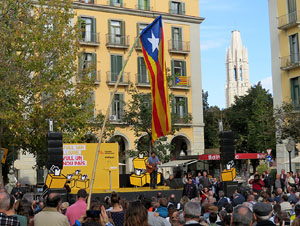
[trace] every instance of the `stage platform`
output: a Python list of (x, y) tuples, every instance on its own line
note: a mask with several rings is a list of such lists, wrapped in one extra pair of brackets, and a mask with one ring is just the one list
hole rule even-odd
[[(177, 202), (178, 201), (179, 201), (182, 195), (182, 190), (184, 189), (172, 189), (168, 187), (164, 186), (159, 186), (155, 189), (150, 189), (150, 187), (136, 187), (124, 188), (114, 189), (112, 191), (108, 190), (103, 190), (93, 189), (92, 199), (96, 198), (102, 201), (106, 196), (110, 196), (113, 191), (115, 191), (116, 192), (118, 193), (121, 198), (124, 198), (129, 201), (135, 200), (139, 197), (137, 196), (143, 195), (150, 198), (154, 196), (156, 197), (158, 192), (161, 192), (163, 196), (167, 196), (168, 198), (171, 194), (175, 194)], [(77, 192), (73, 191), (71, 194), (72, 196), (76, 194)]]

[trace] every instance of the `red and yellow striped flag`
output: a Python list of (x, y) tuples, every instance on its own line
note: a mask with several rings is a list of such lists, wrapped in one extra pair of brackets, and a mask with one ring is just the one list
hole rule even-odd
[(169, 100), (168, 92), (166, 71), (164, 53), (164, 37), (163, 33), (162, 20), (161, 15), (142, 31), (140, 37), (140, 41), (145, 61), (147, 67), (151, 85), (152, 97), (152, 143), (158, 138), (166, 135), (171, 133), (171, 122)]

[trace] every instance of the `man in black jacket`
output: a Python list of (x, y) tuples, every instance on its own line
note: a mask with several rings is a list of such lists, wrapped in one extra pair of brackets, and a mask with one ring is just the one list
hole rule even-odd
[(194, 199), (193, 198), (197, 197), (197, 188), (195, 184), (193, 183), (192, 178), (189, 178), (188, 181), (187, 185), (186, 183), (184, 187), (182, 196), (186, 196), (190, 199)]
[(270, 218), (272, 214), (272, 206), (269, 204), (260, 202), (256, 204), (255, 204), (253, 208), (254, 216), (254, 217), (257, 222), (256, 226), (275, 226), (275, 225), (271, 220), (270, 222)]
[(220, 199), (219, 200), (217, 203), (218, 209), (218, 211), (221, 211), (223, 206), (224, 208), (227, 203), (228, 205), (228, 200), (229, 199), (225, 198), (225, 194), (223, 190), (220, 190), (218, 194)]

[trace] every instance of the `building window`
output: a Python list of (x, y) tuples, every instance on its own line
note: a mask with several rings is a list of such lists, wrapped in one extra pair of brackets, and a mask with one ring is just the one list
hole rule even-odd
[(121, 45), (125, 45), (125, 22), (123, 21), (109, 20), (109, 42), (112, 44)]
[(137, 58), (138, 62), (137, 61), (138, 65), (138, 81), (139, 85), (140, 83), (145, 84), (149, 84), (149, 80), (148, 73), (145, 62), (143, 57), (139, 57)]
[(137, 35), (141, 34), (141, 33), (149, 24), (142, 23), (138, 23), (137, 26)]
[(94, 18), (82, 17), (78, 17), (81, 29), (81, 34), (80, 41), (85, 42), (94, 42), (98, 41), (96, 39), (96, 19)]
[(289, 36), (290, 50), (290, 62), (293, 64), (295, 64), (299, 63), (299, 48), (298, 33), (294, 34)]
[(110, 119), (112, 121), (118, 121), (122, 120), (122, 118), (124, 111), (124, 95), (119, 93), (117, 95), (116, 93), (112, 102), (111, 110), (111, 114)]
[(182, 37), (182, 28), (176, 27), (172, 27), (172, 49), (177, 50), (182, 50), (183, 45), (182, 40), (183, 40)]
[(297, 20), (297, 11), (296, 0), (287, 0), (287, 4), (288, 18), (288, 23), (295, 23)]
[(299, 87), (300, 81), (300, 77), (296, 77), (298, 78), (293, 78), (290, 80), (291, 86), (291, 97), (293, 105), (296, 109), (300, 109), (300, 91)]
[(143, 10), (150, 10), (150, 0), (138, 0), (138, 9)]
[(237, 81), (237, 70), (235, 66), (234, 71), (234, 80)]
[(184, 118), (187, 116), (188, 112), (188, 101), (186, 97), (174, 97), (173, 103), (172, 106), (172, 111), (178, 118), (178, 122), (184, 122)]
[(81, 79), (87, 72), (88, 77), (91, 78), (96, 75), (96, 72), (97, 58), (95, 53), (82, 53), (84, 54), (80, 54), (79, 59), (79, 79)]
[(122, 7), (123, 3), (123, 1), (121, 0), (110, 0), (110, 4), (111, 6), (115, 6)]
[[(123, 56), (119, 55), (111, 55), (111, 78), (110, 78), (112, 82), (116, 82), (117, 80), (117, 78), (122, 68), (123, 60)], [(120, 82), (124, 81), (123, 80), (123, 77), (122, 75)]]
[(240, 81), (243, 81), (242, 76), (242, 67), (240, 67)]
[(185, 61), (177, 60), (173, 60), (171, 61), (172, 75), (177, 76), (186, 76), (186, 63)]
[(184, 15), (185, 13), (185, 3), (176, 1), (170, 1), (170, 13), (175, 14)]
[(94, 4), (94, 0), (80, 0), (81, 3)]

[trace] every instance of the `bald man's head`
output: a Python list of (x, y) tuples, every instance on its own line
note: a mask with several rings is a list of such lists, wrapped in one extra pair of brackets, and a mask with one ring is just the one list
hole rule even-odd
[(10, 197), (8, 193), (6, 192), (0, 192), (0, 212), (6, 212), (8, 210), (10, 203)]

